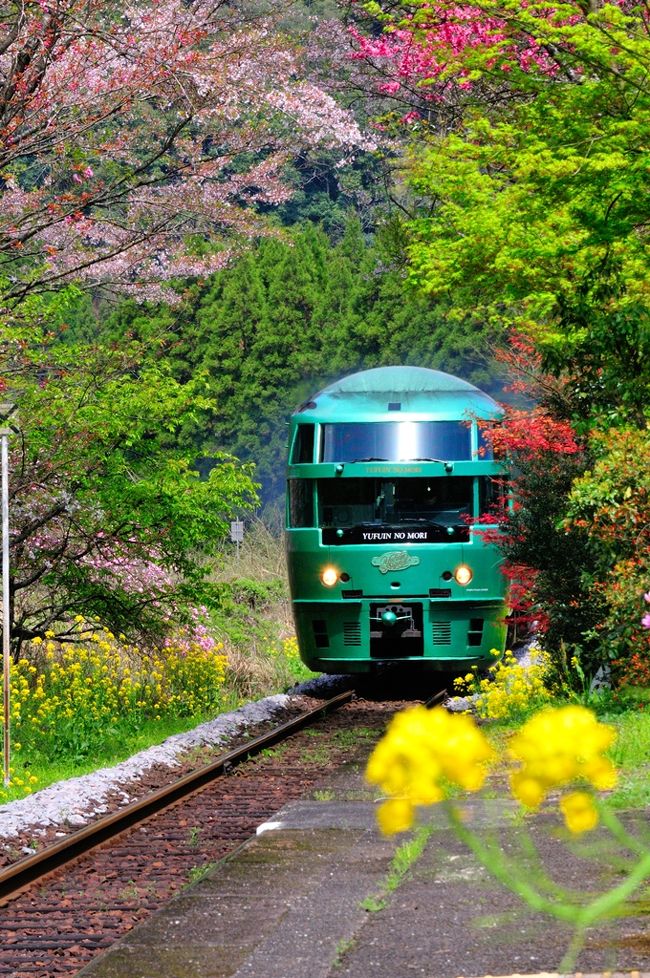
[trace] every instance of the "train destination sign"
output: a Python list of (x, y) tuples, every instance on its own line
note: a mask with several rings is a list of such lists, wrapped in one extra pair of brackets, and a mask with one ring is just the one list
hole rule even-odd
[(322, 530), (322, 542), (329, 545), (354, 544), (412, 544), (438, 542), (456, 542), (469, 539), (469, 528), (465, 526), (456, 526), (448, 527), (430, 525), (419, 528), (415, 527), (357, 526), (339, 529), (329, 527)]
[(365, 543), (384, 542), (427, 542), (428, 538), (429, 530), (403, 530), (392, 529), (388, 530), (364, 530), (360, 531), (361, 541)]

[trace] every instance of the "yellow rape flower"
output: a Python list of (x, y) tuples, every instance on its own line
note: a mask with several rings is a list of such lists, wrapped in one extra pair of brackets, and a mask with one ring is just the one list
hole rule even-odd
[(383, 834), (388, 835), (408, 830), (411, 826), (413, 822), (414, 814), (413, 806), (410, 801), (403, 799), (392, 799), (382, 803), (377, 810), (377, 820), (380, 828)]
[(486, 765), (493, 758), (493, 752), (486, 739), (469, 716), (448, 713), (442, 706), (429, 711), (423, 706), (416, 706), (394, 716), (385, 736), (376, 747), (367, 763), (366, 777), (369, 782), (378, 785), (400, 805), (384, 803), (377, 815), (383, 832), (400, 831), (412, 823), (414, 805), (432, 804), (444, 799), (448, 784), (455, 784), (469, 791), (477, 791), (483, 785), (487, 771)]
[(514, 795), (527, 807), (536, 808), (551, 790), (578, 781), (586, 782), (597, 790), (612, 788), (616, 782), (616, 772), (610, 761), (602, 755), (615, 739), (615, 729), (599, 722), (591, 711), (578, 704), (557, 708), (547, 707), (530, 719), (512, 740), (509, 753), (521, 765), (511, 778), (511, 787)]
[(587, 792), (577, 791), (568, 794), (560, 799), (559, 806), (564, 817), (567, 828), (574, 834), (579, 834), (593, 829), (598, 823), (599, 817), (592, 798)]

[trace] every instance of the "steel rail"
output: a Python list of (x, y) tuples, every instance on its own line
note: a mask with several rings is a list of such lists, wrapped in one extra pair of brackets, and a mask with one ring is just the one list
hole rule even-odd
[(55, 844), (13, 864), (0, 872), (0, 906), (27, 886), (110, 839), (201, 789), (220, 776), (229, 773), (234, 766), (283, 740), (325, 714), (346, 704), (353, 698), (354, 692), (349, 690), (326, 701), (318, 707), (301, 714), (240, 747), (222, 755), (214, 761), (114, 813), (107, 815), (69, 835)]
[(429, 699), (425, 700), (424, 704), (427, 709), (430, 709), (437, 705), (443, 705), (449, 695), (447, 689), (442, 689), (433, 694)]

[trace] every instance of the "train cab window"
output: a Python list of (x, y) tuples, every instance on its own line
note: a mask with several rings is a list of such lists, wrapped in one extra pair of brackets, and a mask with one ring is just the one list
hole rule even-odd
[(343, 527), (365, 524), (395, 525), (433, 525), (444, 528), (451, 526), (466, 526), (473, 509), (473, 479), (469, 477), (439, 478), (351, 479), (336, 479), (318, 480), (317, 485), (319, 527)]
[(345, 422), (323, 425), (321, 461), (328, 462), (397, 461), (456, 460), (471, 460), (471, 443), (470, 424), (460, 421), (393, 421), (387, 422)]
[(326, 479), (317, 483), (319, 526), (341, 526), (369, 522), (375, 520), (377, 488), (375, 479)]
[(291, 460), (293, 464), (310, 463), (314, 462), (314, 438), (315, 426), (312, 424), (298, 424), (293, 447)]
[(297, 528), (314, 527), (313, 480), (302, 479), (300, 480), (289, 480), (288, 487), (289, 510), (288, 514), (290, 527)]

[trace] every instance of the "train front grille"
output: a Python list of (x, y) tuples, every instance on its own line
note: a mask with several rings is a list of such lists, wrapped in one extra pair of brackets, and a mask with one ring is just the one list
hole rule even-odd
[(451, 621), (436, 621), (432, 623), (432, 638), (434, 646), (451, 646)]
[(345, 621), (343, 624), (343, 636), (344, 646), (349, 647), (357, 647), (361, 645), (361, 621)]
[(423, 607), (420, 603), (404, 604), (391, 602), (387, 604), (370, 604), (370, 658), (394, 659), (424, 656), (423, 625)]

